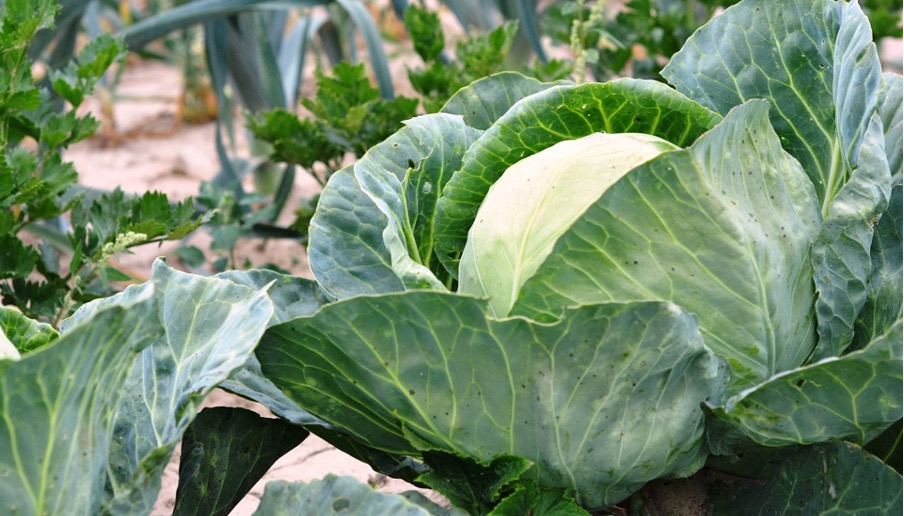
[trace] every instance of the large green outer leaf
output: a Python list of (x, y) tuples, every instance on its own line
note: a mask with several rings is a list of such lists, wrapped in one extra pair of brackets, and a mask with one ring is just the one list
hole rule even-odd
[(870, 265), (869, 250), (872, 231), (867, 221), (883, 211), (887, 196), (888, 175), (881, 124), (875, 118), (885, 96), (885, 83), (868, 21), (856, 2), (839, 2), (832, 0), (746, 0), (728, 9), (694, 34), (663, 71), (663, 75), (682, 92), (721, 114), (751, 98), (767, 98), (772, 104), (771, 119), (785, 149), (799, 160), (816, 188), (826, 225), (814, 246), (814, 276), (818, 293), (817, 316), (820, 341), (814, 359), (837, 355), (851, 342), (853, 323), (865, 300)]
[(791, 454), (766, 484), (745, 486), (736, 484), (726, 488), (720, 493), (710, 490), (709, 503), (712, 514), (725, 515), (831, 515), (844, 516), (855, 514), (895, 515), (902, 513), (902, 477), (876, 458), (850, 443), (836, 441), (829, 443), (801, 448)]
[(215, 407), (201, 411), (185, 433), (179, 467), (179, 482), (173, 516), (227, 516), (278, 459), (301, 443), (309, 434), (306, 430), (281, 419), (263, 418), (248, 410), (228, 407)]
[(897, 322), (887, 333), (879, 336), (864, 349), (838, 358), (830, 358), (805, 367), (780, 374), (766, 382), (730, 398), (723, 408), (716, 408), (715, 413), (739, 426), (748, 437), (764, 445), (777, 446), (822, 442), (835, 438), (848, 438), (864, 443), (900, 417), (904, 406), (902, 402), (902, 324), (899, 318)]
[(555, 86), (561, 86), (568, 85), (568, 81), (558, 81), (554, 83), (545, 83), (533, 78), (527, 77), (517, 72), (502, 72), (480, 79), (455, 93), (442, 108), (442, 112), (462, 115), (467, 125), (482, 130), (488, 129), (517, 102), (528, 96), (548, 89)]
[[(228, 379), (222, 382), (219, 387), (261, 404), (281, 418), (296, 425), (301, 425), (342, 451), (370, 465), (374, 470), (394, 477), (412, 481), (427, 468), (406, 456), (394, 455), (365, 446), (345, 433), (311, 414), (289, 398), (263, 374), (257, 358), (252, 354), (241, 368), (234, 370)], [(275, 308), (274, 314), (269, 324), (276, 325), (298, 317), (311, 315), (328, 302), (317, 283), (307, 279), (283, 275), (269, 270), (254, 270), (250, 271), (227, 271), (216, 276), (257, 290), (265, 289)]]
[(608, 189), (558, 241), (548, 258), (524, 285), (512, 313), (548, 320), (557, 316), (563, 306), (613, 301), (670, 300), (697, 316), (708, 347), (731, 362), (735, 391), (802, 364), (815, 344), (812, 277), (808, 250), (819, 226), (820, 214), (812, 187), (797, 162), (783, 151), (769, 123), (767, 103), (752, 101), (730, 112), (723, 122), (685, 150), (667, 153), (633, 170)]
[(858, 163), (859, 147), (872, 115), (876, 109), (882, 84), (881, 69), (867, 20), (857, 4), (830, 0), (745, 0), (730, 8), (696, 32), (663, 70), (663, 76), (680, 91), (704, 105), (722, 114), (752, 98), (767, 98), (773, 105), (772, 122), (786, 149), (800, 161), (813, 182), (826, 214), (829, 201), (836, 195)]
[(459, 257), (467, 239), (467, 233), (490, 186), (514, 163), (564, 140), (575, 139), (597, 132), (633, 132), (651, 134), (669, 141), (680, 147), (688, 145), (719, 120), (720, 117), (659, 82), (623, 79), (602, 84), (598, 83), (553, 87), (517, 102), (486, 131), (466, 153), (461, 168), (448, 184), (437, 207), (435, 253), (450, 274), (457, 277)]
[(145, 288), (127, 303), (103, 309), (70, 330), (56, 343), (29, 354), (17, 362), (0, 362), (0, 512), (7, 514), (95, 514), (99, 512), (104, 490), (105, 472), (113, 427), (114, 414), (135, 354), (159, 336), (160, 329), (153, 320), (153, 288)]
[(11, 307), (0, 306), (0, 330), (20, 353), (24, 353), (44, 347), (56, 341), (59, 337), (58, 333), (50, 325), (30, 319), (16, 309)]
[(445, 273), (433, 260), (433, 222), (437, 199), (468, 148), (481, 132), (467, 126), (458, 115), (433, 114), (406, 121), (406, 127), (371, 149), (354, 165), (334, 174), (321, 196), (317, 212), (311, 222), (309, 254), (312, 271), (319, 282), (330, 295), (340, 299), (354, 295), (394, 291), (410, 288), (445, 288), (434, 272)]
[[(139, 355), (132, 365), (117, 413), (108, 469), (108, 489), (105, 510), (115, 514), (131, 514), (149, 511), (157, 496), (164, 467), (207, 393), (225, 379), (248, 359), (273, 315), (273, 306), (266, 294), (226, 280), (184, 274), (168, 268), (159, 260), (154, 264), (151, 282), (155, 292), (154, 304), (148, 311), (160, 330), (158, 338)], [(73, 324), (106, 307), (127, 303), (150, 284), (140, 287), (131, 287), (121, 294), (85, 305), (67, 324)]]
[(258, 516), (290, 516), (303, 514), (322, 515), (343, 513), (352, 514), (366, 514), (376, 516), (429, 516), (436, 513), (416, 504), (397, 494), (379, 493), (370, 486), (352, 477), (344, 476), (338, 477), (331, 474), (320, 480), (316, 480), (308, 484), (282, 481), (272, 481), (267, 484), (259, 507), (254, 514)]
[[(670, 303), (605, 304), (567, 311), (559, 323), (548, 325), (520, 318), (497, 321), (486, 317), (486, 301), (442, 292), (407, 292), (349, 299), (328, 305), (315, 315), (272, 328), (262, 340), (257, 352), (264, 373), (293, 399), (319, 417), (351, 432), (371, 446), (414, 455), (424, 446), (488, 462), (500, 454), (518, 455), (535, 462), (540, 486), (576, 489), (579, 502), (593, 509), (617, 502), (648, 480), (669, 474), (688, 475), (700, 467), (704, 458), (702, 401), (719, 399), (726, 380), (723, 363), (704, 346), (694, 318)], [(409, 444), (408, 436), (416, 436), (417, 446)]]

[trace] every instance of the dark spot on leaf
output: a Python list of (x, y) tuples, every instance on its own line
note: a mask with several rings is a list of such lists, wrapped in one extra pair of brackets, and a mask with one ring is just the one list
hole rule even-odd
[(408, 168), (414, 169), (416, 166), (413, 160), (409, 159), (408, 160)]
[(339, 498), (333, 502), (332, 506), (333, 512), (341, 512), (347, 510), (351, 505), (349, 500), (345, 498)]
[(408, 390), (410, 391), (408, 391), (410, 395), (415, 395), (415, 390), (411, 389)]

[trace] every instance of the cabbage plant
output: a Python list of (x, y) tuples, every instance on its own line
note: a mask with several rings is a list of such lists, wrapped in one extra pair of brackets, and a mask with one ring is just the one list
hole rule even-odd
[(563, 499), (573, 500), (568, 510), (599, 510), (619, 503), (647, 486), (641, 504), (661, 479), (689, 477), (703, 468), (761, 482), (724, 487), (711, 482), (708, 507), (744, 512), (732, 499), (753, 499), (766, 513), (901, 507), (901, 477), (863, 449), (901, 418), (901, 76), (882, 73), (868, 22), (856, 3), (823, 0), (745, 1), (719, 15), (691, 38), (662, 72), (671, 85), (630, 79), (584, 84), (544, 84), (512, 73), (492, 76), (464, 88), (437, 114), (419, 117), (330, 179), (310, 228), (309, 259), (318, 285), (331, 300), (317, 312), (270, 328), (255, 353), (263, 374), (297, 404), (372, 448), (420, 458), (439, 476), (458, 460), (477, 466), (495, 487), (471, 499), (452, 488), (452, 500), (472, 512), (517, 513)]
[[(460, 90), (439, 113), (418, 117), (329, 180), (311, 225), (309, 252), (314, 281), (264, 271), (230, 272), (209, 279), (176, 272), (157, 262), (150, 282), (84, 306), (56, 330), (8, 309), (0, 310), (0, 329), (13, 347), (0, 362), (0, 508), (9, 513), (147, 514), (156, 498), (163, 469), (181, 439), (183, 456), (175, 513), (227, 514), (262, 471), (310, 431), (386, 473), (434, 488), (455, 505), (444, 509), (415, 496), (376, 495), (366, 486), (333, 476), (309, 485), (272, 483), (263, 497), (259, 514), (357, 511), (372, 514), (585, 514), (590, 511), (697, 514), (901, 513), (902, 383), (902, 77), (881, 72), (868, 23), (857, 4), (830, 0), (743, 0), (698, 31), (663, 71), (670, 84), (629, 79), (587, 84), (542, 83), (511, 72), (489, 77)], [(264, 420), (239, 410), (198, 411), (201, 400), (216, 385), (261, 403), (283, 420)]]

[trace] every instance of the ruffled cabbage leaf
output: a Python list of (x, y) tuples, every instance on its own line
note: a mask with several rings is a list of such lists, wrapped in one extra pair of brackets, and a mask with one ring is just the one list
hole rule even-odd
[(541, 486), (574, 489), (585, 507), (603, 507), (619, 501), (651, 479), (667, 475), (689, 475), (704, 465), (702, 401), (718, 402), (727, 381), (725, 364), (705, 347), (694, 318), (671, 303), (606, 304), (569, 310), (557, 324), (542, 324), (522, 318), (494, 320), (487, 317), (486, 302), (451, 293), (411, 292), (370, 297), (362, 296), (327, 305), (311, 317), (300, 318), (269, 329), (256, 352), (264, 373), (295, 401), (329, 423), (348, 430), (369, 446), (416, 456), (427, 447), (487, 462), (502, 454), (517, 455), (536, 463), (536, 478)]
[(797, 162), (783, 151), (768, 119), (768, 104), (754, 100), (730, 112), (724, 121), (685, 150), (666, 153), (633, 170), (609, 188), (557, 241), (553, 251), (523, 287), (511, 313), (546, 320), (554, 319), (565, 305), (666, 299), (697, 315), (707, 346), (731, 363), (735, 391), (802, 364), (815, 346), (812, 274), (809, 259), (810, 245), (819, 229), (820, 215), (813, 189)]
[[(786, 150), (799, 160), (812, 182), (821, 203), (824, 225), (814, 246), (813, 259), (818, 296), (816, 307), (820, 340), (812, 359), (839, 355), (852, 341), (854, 322), (866, 300), (872, 233), (871, 220), (886, 209), (892, 173), (886, 150), (886, 133), (879, 110), (892, 120), (900, 105), (900, 95), (886, 95), (887, 87), (872, 38), (869, 22), (856, 2), (825, 0), (745, 0), (730, 8), (695, 33), (664, 69), (663, 76), (679, 90), (707, 107), (723, 114), (752, 98), (767, 99), (772, 104), (771, 121)], [(889, 127), (888, 138), (893, 142), (895, 130)]]

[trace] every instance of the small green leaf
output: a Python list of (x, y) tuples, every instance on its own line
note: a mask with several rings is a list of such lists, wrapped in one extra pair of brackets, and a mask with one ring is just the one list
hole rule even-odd
[(174, 253), (187, 267), (196, 268), (200, 267), (205, 263), (206, 259), (204, 253), (197, 246), (184, 246), (186, 247), (181, 247), (174, 251)]
[(302, 98), (302, 104), (316, 116), (334, 127), (343, 127), (346, 123), (350, 108), (363, 105), (379, 98), (379, 91), (371, 85), (365, 74), (364, 65), (343, 62), (338, 64), (332, 69), (333, 77), (326, 76), (322, 71), (317, 71), (317, 92), (314, 99)]
[(444, 35), (439, 17), (435, 12), (411, 4), (406, 10), (404, 16), (404, 24), (417, 53), (425, 63), (437, 59), (445, 47)]
[(271, 160), (297, 164), (308, 170), (317, 162), (328, 163), (344, 155), (344, 149), (327, 138), (321, 124), (311, 119), (301, 119), (296, 114), (283, 110), (261, 111), (253, 116), (248, 120), (249, 128), (256, 137), (271, 144), (273, 148)]
[(534, 515), (587, 516), (589, 513), (579, 505), (572, 495), (561, 489), (542, 489), (534, 483), (518, 484), (513, 493), (504, 498), (489, 514), (489, 516), (498, 516), (521, 515), (529, 514)]
[(262, 418), (255, 413), (241, 408), (215, 407), (201, 411), (184, 434), (179, 469), (179, 482), (173, 516), (201, 515), (206, 516), (226, 516), (242, 499), (278, 459), (301, 443), (309, 434), (305, 429), (280, 419)]
[(424, 108), (427, 113), (437, 112), (444, 104), (463, 84), (461, 67), (457, 62), (445, 63), (441, 61), (435, 61), (425, 68), (408, 70), (408, 78), (414, 89), (421, 95)]
[(520, 457), (508, 455), (498, 456), (485, 463), (441, 452), (429, 451), (423, 453), (424, 462), (432, 469), (416, 479), (439, 492), (452, 502), (454, 506), (464, 509), (471, 514), (485, 514), (500, 501), (503, 489), (519, 480), (533, 465), (531, 461)]
[(76, 58), (63, 69), (51, 72), (50, 77), (54, 90), (76, 109), (81, 105), (86, 97), (90, 95), (96, 83), (113, 63), (122, 60), (127, 53), (122, 38), (115, 38), (107, 32), (92, 40), (82, 49)]
[(17, 278), (26, 278), (33, 270), (39, 259), (39, 253), (31, 246), (26, 247), (16, 236), (7, 234), (0, 234), (0, 279)]
[(507, 21), (486, 35), (468, 38), (456, 44), (456, 55), (463, 67), (465, 85), (476, 79), (488, 76), (494, 72), (498, 71), (497, 67), (503, 62), (511, 47), (518, 29), (518, 23), (514, 21)]

